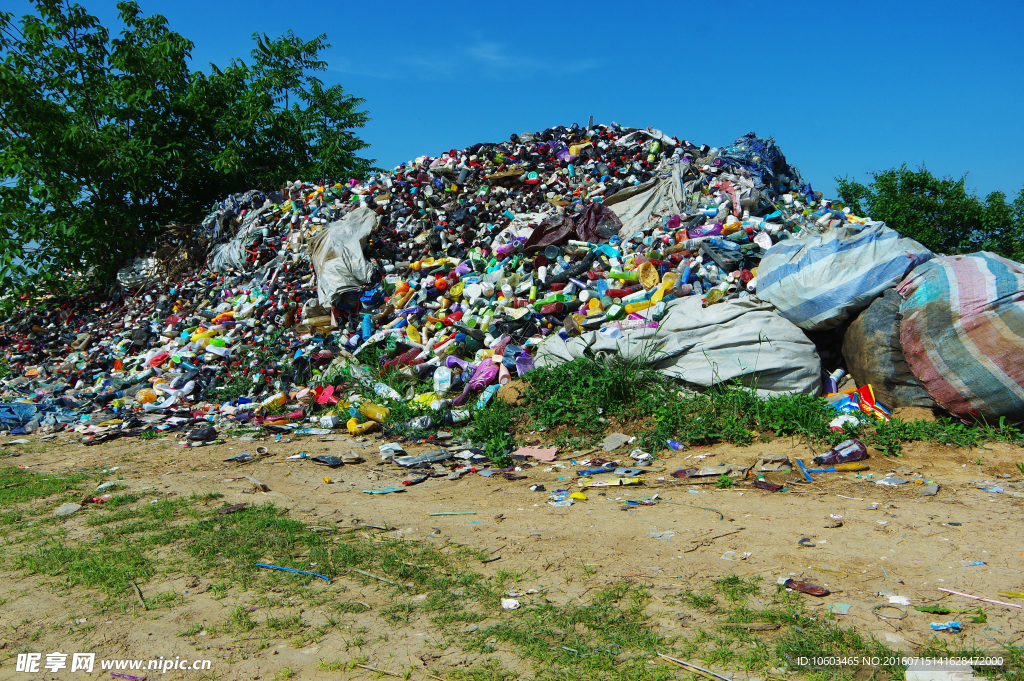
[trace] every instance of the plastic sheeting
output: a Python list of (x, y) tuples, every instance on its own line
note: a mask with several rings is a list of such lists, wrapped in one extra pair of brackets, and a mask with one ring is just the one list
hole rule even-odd
[(908, 365), (900, 344), (900, 324), (899, 311), (901, 299), (895, 289), (888, 289), (851, 323), (844, 336), (842, 351), (849, 372), (858, 385), (871, 385), (877, 400), (888, 408), (907, 407), (937, 408), (937, 404), (915, 378)]
[(1011, 423), (1024, 421), (1024, 322), (1024, 266), (991, 253), (984, 252), (972, 255), (939, 257), (917, 268), (896, 289), (902, 295), (900, 341), (913, 374), (943, 408), (967, 421), (984, 420), (995, 426), (1003, 416)]
[(378, 217), (374, 211), (366, 207), (360, 207), (315, 233), (309, 240), (309, 250), (312, 266), (317, 276), (318, 298), (321, 305), (328, 306), (333, 305), (335, 299), (347, 292), (358, 290), (373, 280), (373, 268), (363, 253), (369, 236), (376, 226)]
[(116, 278), (118, 282), (123, 288), (133, 290), (142, 286), (163, 274), (162, 268), (158, 260), (152, 256), (143, 258), (136, 258), (132, 263), (118, 271)]
[(770, 305), (752, 298), (732, 300), (705, 308), (698, 297), (689, 297), (670, 302), (658, 329), (645, 328), (623, 332), (619, 339), (600, 331), (585, 332), (581, 336), (564, 340), (556, 336), (539, 345), (536, 366), (556, 365), (589, 354), (609, 356), (617, 355), (627, 359), (649, 357), (649, 364), (667, 376), (679, 379), (690, 389), (699, 390), (736, 379), (762, 393), (819, 393), (821, 386), (820, 360), (814, 345), (801, 330), (776, 313)]
[(209, 268), (216, 272), (224, 272), (230, 269), (242, 269), (246, 267), (246, 251), (262, 233), (262, 228), (257, 221), (253, 221), (242, 227), (227, 243), (216, 246), (211, 253)]
[(670, 166), (670, 171), (635, 187), (622, 190), (604, 200), (604, 205), (616, 214), (622, 222), (622, 227), (619, 231), (619, 236), (624, 240), (628, 239), (638, 232), (660, 224), (663, 219), (679, 213), (683, 200), (682, 180), (681, 176), (682, 168), (681, 163), (675, 163)]
[(931, 251), (912, 239), (904, 238), (881, 222), (870, 222), (860, 229), (851, 225), (830, 230), (824, 234), (786, 240), (770, 248), (758, 267), (757, 296), (772, 303), (784, 317), (805, 330), (818, 331), (837, 327), (858, 311), (865, 308), (886, 289), (894, 287), (911, 269), (933, 257)]
[(524, 244), (524, 249), (528, 252), (539, 250), (548, 245), (562, 245), (571, 238), (594, 243), (607, 243), (611, 237), (620, 232), (622, 224), (616, 214), (601, 204), (595, 203), (589, 205), (576, 219), (559, 214), (547, 217), (534, 230)]

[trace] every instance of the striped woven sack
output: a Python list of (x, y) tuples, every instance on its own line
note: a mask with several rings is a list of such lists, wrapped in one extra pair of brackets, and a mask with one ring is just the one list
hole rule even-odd
[(1024, 421), (1024, 266), (992, 253), (982, 252), (977, 254), (939, 257), (915, 269), (896, 289), (903, 298), (901, 306), (900, 342), (912, 373), (938, 404), (951, 413), (969, 422), (981, 420), (995, 426), (1003, 416), (1009, 424)]
[(912, 239), (904, 238), (881, 222), (870, 222), (862, 228), (846, 226), (818, 235), (785, 240), (770, 248), (758, 267), (757, 280), (757, 297), (773, 304), (782, 315), (797, 326), (809, 331), (825, 330), (839, 326), (850, 317), (868, 306), (880, 294), (900, 282), (911, 269), (934, 256), (927, 248)]

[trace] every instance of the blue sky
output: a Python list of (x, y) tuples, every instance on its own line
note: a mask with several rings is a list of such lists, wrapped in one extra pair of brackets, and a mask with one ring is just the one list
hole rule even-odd
[[(704, 0), (700, 2), (487, 2), (288, 3), (264, 1), (139, 0), (144, 12), (165, 14), (173, 28), (193, 41), (196, 67), (249, 55), (254, 31), (277, 35), (290, 28), (306, 39), (327, 32), (329, 42), (327, 82), (340, 82), (349, 93), (362, 97), (373, 120), (361, 133), (381, 167), (477, 142), (506, 139), (510, 133), (587, 120), (653, 127), (694, 142), (721, 145), (750, 130), (776, 138), (786, 155), (816, 187), (831, 195), (837, 174), (865, 179), (868, 171), (924, 162), (935, 174), (968, 175), (968, 185), (983, 194), (998, 188), (1013, 194), (1024, 184), (1024, 130), (1020, 113), (1024, 99), (1024, 5), (1019, 2), (985, 2), (833, 0), (826, 2), (757, 2), (753, 0)], [(116, 11), (113, 0), (87, 0), (82, 4), (109, 25), (115, 25)], [(23, 0), (6, 0), (7, 9), (21, 14), (32, 6)]]

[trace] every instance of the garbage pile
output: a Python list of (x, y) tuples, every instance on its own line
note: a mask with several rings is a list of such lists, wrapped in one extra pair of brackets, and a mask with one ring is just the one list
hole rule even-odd
[[(721, 148), (695, 144), (653, 130), (611, 125), (557, 127), (419, 158), (361, 181), (318, 184), (291, 181), (275, 192), (251, 191), (222, 200), (199, 227), (171, 232), (156, 254), (143, 254), (120, 274), (117, 294), (85, 296), (43, 309), (20, 310), (0, 323), (0, 340), (10, 372), (0, 399), (0, 428), (14, 434), (73, 428), (91, 444), (147, 429), (188, 429), (196, 441), (214, 440), (223, 429), (252, 425), (298, 433), (345, 427), (352, 435), (378, 430), (398, 402), (423, 411), (403, 426), (419, 431), (465, 422), (505, 384), (535, 369), (590, 354), (638, 356), (693, 390), (736, 379), (767, 393), (811, 393), (837, 393), (843, 358), (812, 338), (841, 332), (849, 320), (899, 284), (904, 318), (931, 289), (933, 253), (885, 226), (822, 198), (787, 161), (775, 143), (750, 133)], [(926, 334), (904, 324), (896, 348), (916, 348), (903, 375), (956, 415), (977, 406), (969, 389), (949, 379), (941, 342), (918, 351)], [(883, 419), (888, 413), (870, 393), (851, 389), (839, 397)], [(1010, 394), (1024, 383), (1018, 365), (999, 380)], [(999, 314), (1020, 314), (1020, 297), (1003, 297)], [(998, 410), (997, 395), (977, 389), (977, 399)], [(395, 370), (402, 385), (379, 381), (381, 369)]]

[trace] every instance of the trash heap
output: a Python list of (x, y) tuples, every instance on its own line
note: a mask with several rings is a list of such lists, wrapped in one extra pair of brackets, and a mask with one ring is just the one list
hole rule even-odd
[[(13, 433), (75, 429), (91, 444), (145, 429), (189, 429), (197, 440), (211, 440), (226, 428), (250, 425), (298, 433), (345, 427), (352, 435), (377, 430), (398, 402), (423, 411), (404, 427), (423, 430), (464, 422), (492, 399), (500, 386), (533, 370), (589, 354), (639, 356), (692, 390), (736, 378), (763, 391), (820, 394), (828, 373), (844, 364), (837, 330), (934, 254), (888, 228), (823, 199), (787, 161), (775, 143), (750, 133), (721, 148), (694, 144), (653, 130), (611, 125), (558, 127), (416, 159), (363, 181), (318, 184), (290, 181), (275, 192), (251, 191), (222, 200), (199, 227), (170, 229), (154, 254), (142, 254), (119, 275), (120, 288), (15, 313), (0, 324), (0, 339), (10, 371), (0, 403), (0, 427)], [(381, 369), (396, 371), (402, 392), (380, 380)], [(834, 353), (813, 337), (831, 334)], [(825, 392), (837, 392), (835, 372)], [(861, 407), (856, 391), (845, 398)]]

